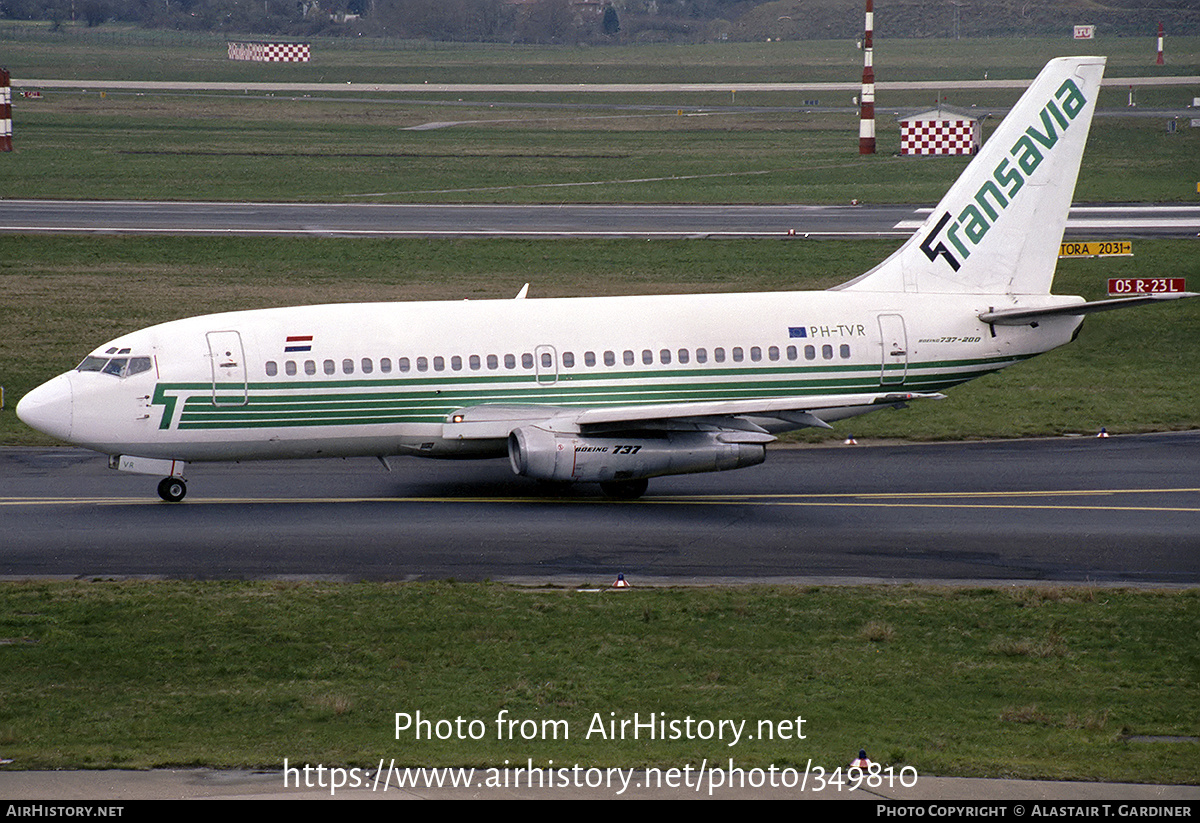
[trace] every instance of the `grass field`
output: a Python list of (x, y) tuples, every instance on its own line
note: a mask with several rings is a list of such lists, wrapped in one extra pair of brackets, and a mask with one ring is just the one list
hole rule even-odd
[[(883, 764), (914, 767), (919, 774), (1191, 783), (1200, 772), (1200, 749), (1186, 738), (1200, 734), (1196, 631), (1200, 612), (1198, 594), (1079, 589), (776, 588), (608, 591), (516, 590), (492, 584), (78, 583), (0, 584), (0, 750), (20, 768), (279, 767), (283, 761), (365, 766), (394, 757), (398, 765), (574, 764), (629, 767), (736, 763), (739, 767), (844, 766), (862, 745)], [(630, 719), (636, 713), (682, 718), (781, 722), (803, 716), (806, 740), (696, 741), (606, 740), (586, 733), (594, 719)], [(396, 711), (433, 719), (481, 720), (487, 729), (480, 740), (420, 740), (394, 731)], [(567, 739), (499, 740), (494, 721), (503, 709), (513, 720), (566, 721)]]
[[(43, 25), (7, 23), (0, 28), (6, 64), (17, 78), (261, 81), (299, 82), (450, 83), (824, 82), (853, 82), (861, 78), (862, 55), (853, 40), (681, 45), (557, 46), (440, 43), (313, 38), (312, 61), (306, 64), (258, 64), (227, 60), (226, 43), (239, 37), (146, 31), (116, 27), (66, 27), (56, 34)], [(1109, 75), (1140, 76), (1196, 74), (1200, 63), (1200, 37), (1169, 37), (1166, 66), (1156, 66), (1155, 39), (1102, 37), (1088, 42), (1069, 38), (970, 39), (893, 39), (878, 30), (874, 40), (875, 67), (879, 81), (980, 78), (985, 71), (993, 79), (1027, 78), (1052, 57), (1098, 53), (1109, 57)]]
[[(762, 203), (935, 202), (966, 165), (961, 158), (895, 158), (900, 138), (894, 128), (881, 129), (878, 155), (862, 159), (857, 153), (857, 125), (851, 113), (800, 114), (719, 112), (681, 115), (674, 112), (447, 109), (418, 103), (216, 99), (197, 96), (153, 97), (54, 94), (18, 117), (16, 151), (4, 158), (6, 169), (0, 191), (8, 198), (43, 198), (373, 202), (619, 202)], [(1193, 201), (1200, 174), (1200, 128), (1168, 134), (1158, 118), (1099, 118), (1095, 125), (1077, 191), (1076, 202), (1144, 202)], [(465, 122), (462, 126), (416, 132), (407, 127), (448, 120)]]
[[(893, 241), (647, 241), (258, 239), (0, 236), (0, 323), (9, 332), (0, 338), (8, 410), (0, 413), (0, 440), (11, 445), (48, 442), (16, 420), (11, 410), (26, 390), (73, 366), (96, 346), (125, 332), (179, 317), (221, 311), (308, 303), (512, 297), (525, 282), (532, 282), (531, 296), (822, 289), (852, 278), (886, 256), (897, 244)], [(948, 400), (924, 404), (900, 414), (875, 414), (839, 425), (837, 433), (806, 433), (811, 438), (842, 436), (850, 425), (855, 436), (942, 439), (1093, 433), (1190, 429), (1200, 426), (1200, 385), (1191, 377), (1200, 358), (1200, 300), (1090, 317), (1077, 341), (1064, 348), (951, 391)], [(1056, 291), (1100, 300), (1108, 278), (1165, 271), (1200, 283), (1200, 263), (1193, 241), (1138, 241), (1134, 257), (1060, 261)]]
[[(476, 584), (0, 582), (0, 753), (16, 768), (279, 767), (283, 761), (369, 765), (383, 757), (418, 766), (499, 764), (682, 765), (733, 757), (739, 765), (845, 764), (861, 745), (883, 762), (928, 774), (1195, 783), (1200, 767), (1195, 742), (1146, 742), (1199, 735), (1197, 594), (1087, 589), (765, 588), (582, 593)], [(298, 99), (56, 92), (15, 106), (17, 152), (0, 158), (0, 197), (344, 200), (359, 199), (531, 202), (934, 202), (963, 167), (962, 160), (912, 162), (891, 157), (899, 137), (882, 129), (878, 157), (858, 158), (853, 114), (725, 111), (685, 116), (735, 99), (574, 97), (555, 110), (528, 96), (491, 100)], [(117, 334), (177, 317), (223, 310), (330, 301), (511, 297), (528, 280), (534, 296), (828, 288), (885, 258), (896, 242), (718, 241), (468, 241), (0, 236), (0, 381), (6, 389), (0, 443), (43, 444), (11, 412), (20, 396)], [(846, 43), (587, 49), (487, 47), (323, 48), (310, 66), (255, 66), (224, 61), (224, 41), (105, 31), (61, 37), (43, 31), (0, 42), (15, 77), (449, 82), (842, 80), (856, 77), (862, 56)], [(949, 400), (853, 421), (856, 437), (960, 438), (1197, 428), (1200, 308), (1190, 303), (1090, 317), (1075, 344), (951, 392)], [(1076, 200), (1190, 201), (1200, 176), (1200, 129), (1167, 135), (1159, 118), (1098, 118)], [(876, 45), (880, 79), (975, 76), (1031, 77), (1047, 58), (1079, 50), (1071, 41), (880, 43)], [(782, 743), (618, 743), (582, 738), (592, 716), (609, 712), (776, 721), (806, 717), (807, 740)], [(1055, 291), (1101, 298), (1108, 277), (1170, 273), (1200, 283), (1196, 241), (1136, 241), (1134, 258), (1061, 262)], [(491, 721), (504, 708), (515, 718), (567, 720), (572, 740), (432, 742), (395, 739), (394, 712)], [(1151, 75), (1145, 42), (1089, 44), (1112, 55), (1109, 74)], [(1173, 40), (1169, 72), (1193, 74), (1200, 65), (1200, 40)], [(1180, 105), (1192, 90), (1149, 90), (1142, 105)], [(736, 94), (736, 105), (795, 106), (783, 96)], [(446, 119), (489, 121), (427, 132), (405, 128)], [(993, 93), (958, 105), (1005, 106), (1016, 93)], [(590, 109), (597, 104), (666, 105), (684, 111)], [(1123, 106), (1121, 90), (1106, 92), (1101, 105)]]
[[(930, 104), (933, 91), (880, 94), (879, 154), (859, 157), (853, 92), (822, 95), (835, 112), (753, 111), (753, 107), (796, 108), (815, 95), (736, 92), (737, 82), (805, 79), (856, 81), (862, 55), (847, 43), (796, 43), (590, 49), (503, 47), (349, 49), (335, 42), (314, 64), (239, 64), (226, 60), (216, 46), (107, 43), (99, 33), (72, 39), (17, 40), (4, 46), (19, 89), (20, 78), (382, 82), (607, 82), (696, 81), (729, 82), (729, 91), (700, 94), (545, 95), (533, 94), (316, 95), (296, 98), (247, 94), (148, 94), (51, 91), (41, 100), (16, 99), (15, 152), (5, 158), (0, 197), (443, 202), (934, 202), (964, 166), (959, 160), (916, 161), (894, 157), (900, 140), (887, 108)], [(1098, 117), (1080, 181), (1077, 202), (1193, 200), (1200, 177), (1200, 130), (1185, 127), (1169, 136), (1165, 117)], [(908, 41), (879, 44), (876, 62), (879, 80), (1033, 76), (1051, 56), (1081, 50), (1074, 41)], [(1141, 46), (1125, 39), (1091, 46), (1111, 47), (1110, 76), (1154, 74)], [(950, 93), (948, 102), (985, 112), (1010, 106), (1018, 90)], [(1200, 37), (1176, 41), (1167, 74), (1200, 74)], [(1177, 87), (1139, 89), (1139, 106), (1186, 106), (1200, 90)], [(1105, 89), (1100, 106), (1123, 111), (1127, 89)], [(446, 121), (460, 125), (416, 132), (411, 128)], [(980, 51), (996, 59), (994, 67), (980, 66)]]

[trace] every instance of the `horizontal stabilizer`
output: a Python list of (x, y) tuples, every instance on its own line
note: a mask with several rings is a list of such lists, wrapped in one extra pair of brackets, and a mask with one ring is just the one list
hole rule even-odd
[(1042, 318), (1058, 316), (1077, 316), (1191, 297), (1200, 296), (1198, 293), (1184, 292), (1180, 293), (1148, 295), (1072, 304), (1070, 305), (1028, 309), (1018, 308), (989, 311), (979, 315), (979, 319), (986, 323), (997, 325), (1028, 325)]

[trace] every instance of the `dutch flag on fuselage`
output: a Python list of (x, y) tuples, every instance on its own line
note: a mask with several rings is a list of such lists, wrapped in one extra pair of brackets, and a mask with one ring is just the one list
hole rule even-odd
[(312, 348), (313, 335), (295, 335), (286, 337), (284, 353), (301, 352), (310, 352)]

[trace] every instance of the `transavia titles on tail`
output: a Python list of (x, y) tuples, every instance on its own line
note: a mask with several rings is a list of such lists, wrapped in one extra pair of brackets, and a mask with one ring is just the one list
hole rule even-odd
[(466, 301), (319, 305), (217, 314), (173, 321), (121, 336), (90, 353), (77, 368), (30, 391), (16, 409), (23, 422), (56, 438), (109, 455), (115, 469), (163, 476), (158, 493), (169, 502), (184, 498), (186, 464), (199, 461), (409, 455), (436, 458), (509, 458), (514, 473), (539, 480), (596, 482), (612, 497), (635, 498), (655, 476), (732, 469), (760, 464), (774, 435), (941, 396), (941, 391), (1071, 342), (1085, 314), (1152, 301), (1153, 296), (1091, 302), (1050, 293), (1057, 256), (1102, 76), (1104, 58), (1074, 57), (1050, 61), (914, 236), (881, 264), (856, 279), (826, 291), (555, 299)]

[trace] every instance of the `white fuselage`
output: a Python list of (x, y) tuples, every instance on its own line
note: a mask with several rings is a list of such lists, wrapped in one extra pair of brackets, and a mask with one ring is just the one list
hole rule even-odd
[[(218, 314), (173, 321), (125, 335), (99, 348), (84, 364), (31, 393), (22, 404), (23, 419), (69, 442), (105, 453), (188, 461), (411, 454), (439, 457), (476, 457), (504, 455), (506, 431), (484, 439), (459, 436), (449, 417), (457, 410), (485, 405), (568, 409), (652, 406), (721, 410), (723, 403), (810, 395), (842, 399), (815, 412), (827, 422), (867, 411), (850, 400), (879, 392), (934, 393), (1069, 342), (1081, 318), (1059, 316), (1031, 326), (988, 326), (977, 315), (1014, 299), (998, 296), (825, 291), (705, 295), (319, 305)], [(750, 414), (766, 432), (809, 426), (792, 415)], [(1078, 302), (1078, 298), (1039, 295), (1022, 298), (1020, 305), (1041, 306)]]

